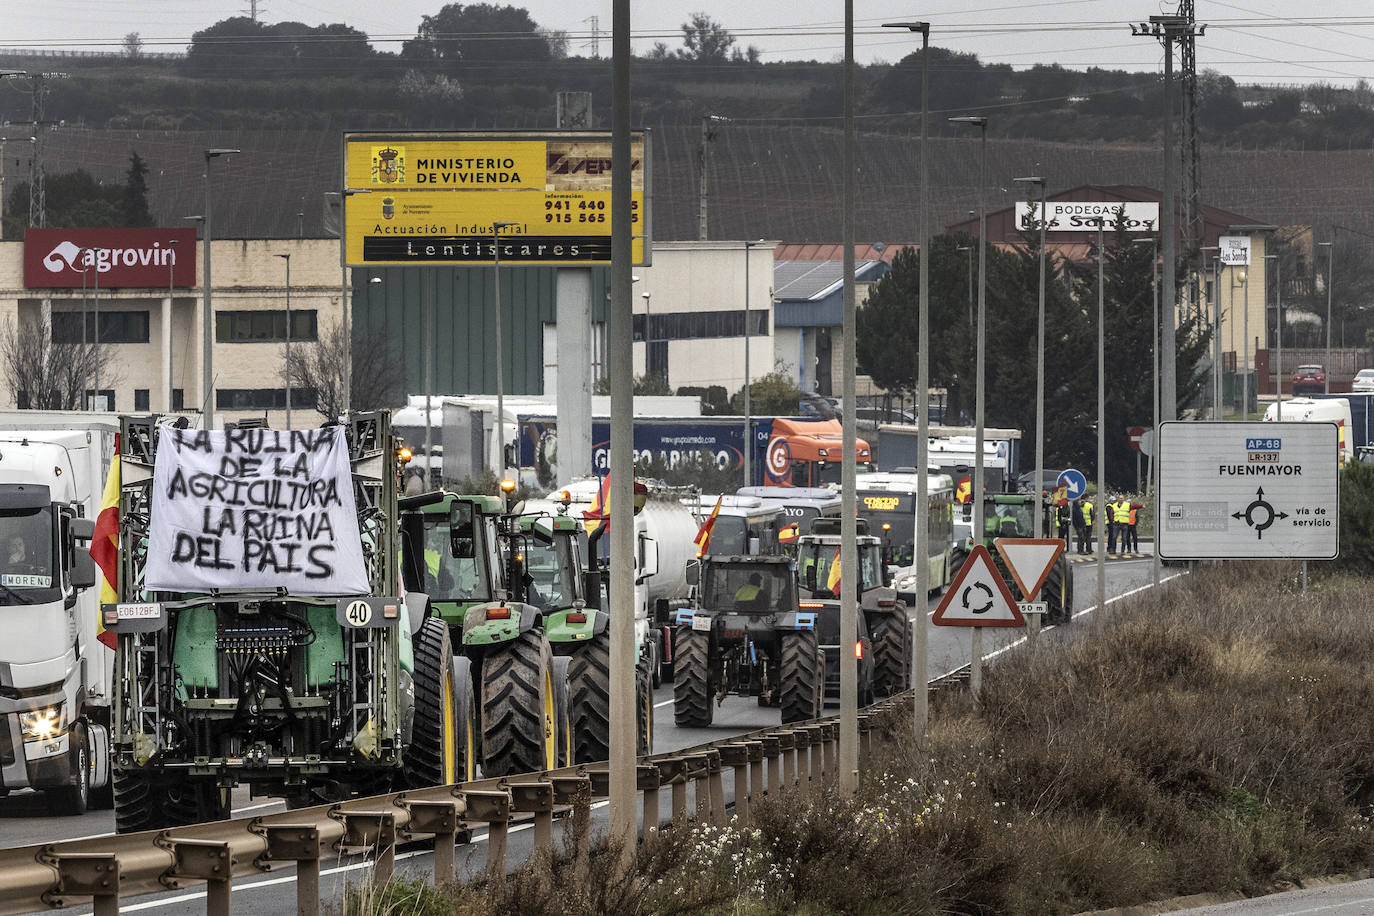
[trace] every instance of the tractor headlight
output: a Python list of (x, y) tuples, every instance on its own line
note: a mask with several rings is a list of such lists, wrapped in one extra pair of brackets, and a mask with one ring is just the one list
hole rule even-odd
[(22, 737), (24, 741), (37, 741), (48, 740), (64, 733), (67, 726), (65, 705), (60, 703), (53, 706), (20, 712), (20, 721)]

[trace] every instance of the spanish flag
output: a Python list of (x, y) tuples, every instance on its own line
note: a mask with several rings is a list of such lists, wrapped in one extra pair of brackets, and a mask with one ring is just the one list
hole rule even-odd
[(588, 535), (592, 535), (603, 522), (609, 525), (609, 491), (610, 476), (608, 472), (601, 480), (597, 491), (594, 495), (589, 509), (583, 511), (584, 527)]
[(798, 523), (793, 523), (784, 527), (779, 531), (778, 538), (779, 542), (785, 545), (794, 543), (799, 538), (799, 527)]
[[(104, 489), (99, 512), (96, 519), (94, 536), (90, 548), (90, 553), (101, 575), (99, 594), (101, 605), (117, 602), (118, 564), (120, 469), (120, 449), (119, 434), (115, 436), (115, 452)], [(103, 615), (97, 607), (97, 640), (114, 650), (116, 643), (115, 634), (106, 631), (103, 625)]]
[(694, 540), (697, 550), (698, 557), (708, 554), (713, 529), (723, 502), (723, 494), (717, 498), (717, 503), (708, 517), (702, 524)]
[(968, 503), (971, 499), (971, 478), (965, 475), (958, 483), (956, 488), (955, 495), (956, 502), (963, 504)]
[(1052, 491), (1051, 498), (1051, 504), (1057, 506), (1067, 503), (1067, 484), (1061, 484)]
[(838, 596), (840, 592), (841, 570), (841, 560), (840, 549), (837, 547), (827, 578), (827, 589), (833, 594)]

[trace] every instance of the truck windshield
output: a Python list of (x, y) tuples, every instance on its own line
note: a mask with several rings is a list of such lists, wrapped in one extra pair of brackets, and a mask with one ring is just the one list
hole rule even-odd
[(571, 540), (567, 537), (556, 537), (551, 544), (542, 544), (531, 540), (526, 554), (527, 568), (533, 579), (534, 588), (546, 609), (556, 609), (571, 607), (575, 597), (574, 582), (574, 565), (570, 550)]
[(425, 518), (424, 535), (424, 583), (426, 592), (433, 601), (471, 602), (492, 600), (486, 557), (480, 539), (471, 558), (457, 558), (452, 555), (449, 523), (446, 517)]
[(28, 604), (43, 600), (51, 600), (51, 596), (43, 593), (60, 587), (60, 582), (56, 579), (53, 561), (53, 529), (51, 508), (46, 507), (10, 510), (0, 513), (0, 556), (0, 605)]

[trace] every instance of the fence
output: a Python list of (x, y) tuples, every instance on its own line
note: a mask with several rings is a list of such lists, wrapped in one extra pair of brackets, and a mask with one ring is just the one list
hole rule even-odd
[[(552, 853), (554, 817), (568, 818), (576, 841), (576, 869), (586, 869), (589, 858), (591, 802), (610, 795), (606, 763), (382, 795), (281, 813), (127, 835), (28, 846), (0, 851), (0, 915), (93, 903), (96, 916), (118, 913), (121, 899), (174, 890), (202, 881), (207, 887), (207, 914), (230, 914), (233, 880), (292, 863), (297, 869), (297, 913), (320, 913), (320, 861), (350, 851), (367, 852), (375, 859), (374, 878), (383, 882), (392, 876), (397, 843), (433, 837), (435, 882), (449, 881), (455, 878), (456, 844), (477, 826), (488, 829), (487, 871), (502, 876), (507, 868), (506, 836), (512, 823), (532, 821), (533, 855)], [(636, 771), (636, 790), (640, 793), (646, 833), (661, 826), (661, 791), (671, 793), (671, 824), (687, 822), (689, 787), (696, 818), (727, 824), (730, 807), (742, 824), (750, 821), (750, 803), (772, 793), (813, 792), (837, 776), (839, 719), (833, 716), (807, 722), (768, 728), (683, 750), (640, 758)], [(912, 701), (910, 690), (859, 712), (860, 769), (871, 756), (871, 717)], [(932, 692), (967, 680), (968, 666), (930, 682)], [(724, 798), (724, 769), (733, 770), (733, 801)]]

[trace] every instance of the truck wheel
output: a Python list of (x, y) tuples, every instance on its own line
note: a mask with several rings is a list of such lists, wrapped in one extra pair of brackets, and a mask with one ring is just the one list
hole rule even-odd
[(907, 628), (904, 624), (905, 610), (899, 606), (897, 613), (877, 615), (872, 618), (871, 638), (873, 651), (873, 689), (877, 696), (884, 697), (894, 695), (904, 689), (906, 679), (908, 651), (907, 644)]
[(1071, 574), (1066, 560), (1062, 557), (1049, 571), (1038, 598), (1046, 602), (1048, 622), (1056, 625), (1069, 624), (1072, 619), (1072, 583)]
[(708, 727), (713, 718), (713, 707), (709, 682), (709, 633), (696, 631), (681, 626), (674, 635), (675, 663), (674, 698), (674, 719), (677, 727)]
[(556, 741), (555, 692), (551, 653), (547, 639), (541, 630), (528, 630), (512, 641), (488, 653), (482, 661), (482, 768), (484, 777), (498, 777), (554, 769), (557, 761)]
[(805, 630), (781, 634), (781, 720), (784, 724), (816, 718), (822, 714), (821, 705), (818, 701), (818, 686), (823, 685), (824, 669), (815, 631)]
[(645, 654), (641, 654), (640, 661), (636, 668), (636, 687), (637, 731), (636, 750), (637, 756), (645, 756), (652, 753), (654, 702), (652, 683), (652, 672), (657, 666), (656, 662)]
[(69, 736), (69, 752), (71, 775), (69, 784), (45, 791), (54, 813), (63, 816), (77, 816), (86, 813), (90, 802), (90, 754), (87, 733), (84, 724), (77, 722), (72, 726)]
[(453, 675), (451, 639), (447, 625), (438, 618), (430, 617), (423, 621), (413, 640), (415, 708), (411, 744), (405, 749), (402, 766), (406, 784), (413, 789), (460, 782), (462, 771), (458, 737), (460, 730), (457, 719), (456, 688)]
[(566, 656), (553, 656), (552, 661), (554, 692), (555, 736), (558, 767), (572, 766), (573, 762), (574, 748), (574, 731), (570, 710), (570, 685), (569, 670), (571, 659)]
[(609, 760), (610, 720), (610, 631), (604, 631), (589, 642), (578, 647), (570, 659), (574, 759), (578, 764)]

